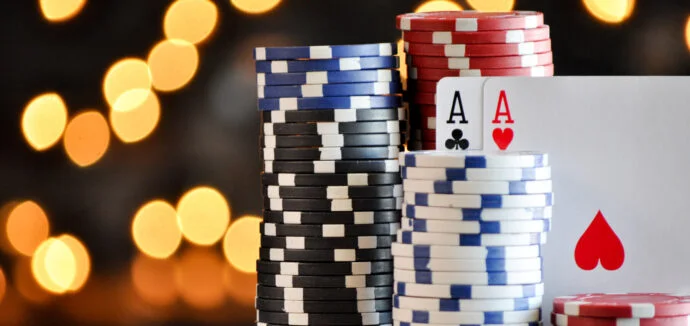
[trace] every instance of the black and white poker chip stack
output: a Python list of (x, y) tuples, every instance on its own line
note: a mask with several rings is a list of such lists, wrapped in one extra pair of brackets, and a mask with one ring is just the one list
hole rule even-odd
[(392, 323), (393, 266), (391, 248), (400, 224), (402, 197), (402, 187), (398, 161), (407, 128), (405, 112), (401, 107), (401, 88), (395, 44), (382, 44), (265, 48), (255, 48), (261, 128), (261, 149), (264, 161), (264, 171), (261, 176), (264, 200), (260, 258), (257, 264), (258, 279), (256, 305), (258, 325), (375, 325)]

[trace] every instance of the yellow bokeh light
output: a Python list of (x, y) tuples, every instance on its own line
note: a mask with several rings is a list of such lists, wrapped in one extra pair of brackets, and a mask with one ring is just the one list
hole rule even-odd
[(194, 307), (202, 309), (210, 309), (220, 306), (223, 302), (225, 295), (223, 287), (219, 286), (223, 280), (223, 270), (225, 263), (219, 256), (210, 249), (197, 247), (185, 251), (181, 256), (179, 262), (175, 269), (175, 282), (182, 299), (189, 304)]
[(135, 292), (145, 301), (150, 304), (160, 306), (166, 306), (174, 303), (177, 297), (177, 291), (175, 285), (175, 261), (171, 259), (162, 260), (156, 259), (140, 254), (135, 259), (131, 267), (131, 276)]
[(467, 0), (468, 5), (472, 7), (476, 10), (486, 12), (502, 12), (511, 11), (515, 4), (515, 0)]
[(56, 93), (45, 93), (34, 97), (25, 107), (22, 117), (21, 126), (24, 137), (31, 147), (39, 151), (45, 150), (51, 147), (59, 141), (65, 129), (68, 114), (66, 105), (61, 97)]
[[(103, 82), (103, 93), (107, 103), (111, 106), (111, 109), (118, 109), (115, 105), (117, 101), (122, 95), (131, 90), (137, 89), (146, 90), (150, 90), (152, 86), (152, 79), (150, 70), (147, 63), (141, 59), (133, 58), (125, 58), (113, 64), (106, 73)], [(148, 93), (137, 93), (141, 96), (137, 100), (130, 98), (127, 102), (131, 104), (127, 108), (135, 108), (140, 103), (144, 102), (148, 96)], [(123, 110), (123, 107), (118, 108)]]
[(91, 165), (95, 163), (102, 158), (107, 150), (110, 140), (110, 134), (108, 124), (102, 114), (96, 111), (86, 111), (76, 116), (68, 123), (63, 140), (66, 153), (73, 162), (79, 166), (84, 167)]
[(688, 17), (685, 28), (685, 39), (686, 45), (688, 48), (689, 51), (690, 49), (690, 17)]
[(229, 228), (224, 238), (223, 245), (223, 249), (226, 259), (237, 269), (246, 273), (256, 273), (256, 261), (259, 257), (260, 237), (260, 224), (263, 219), (253, 216), (245, 216), (236, 220)]
[(50, 229), (48, 218), (46, 214), (40, 206), (33, 201), (24, 201), (14, 206), (8, 215), (5, 225), (5, 230), (8, 242), (17, 253), (27, 256), (31, 256), (39, 245), (48, 238)]
[[(142, 140), (151, 134), (157, 126), (160, 119), (160, 103), (155, 93), (149, 90), (138, 89), (134, 89), (123, 94), (116, 102), (115, 107), (116, 109), (110, 110), (110, 124), (115, 135), (122, 141), (126, 143), (133, 143)], [(144, 102), (139, 102), (142, 96), (146, 96)], [(118, 109), (122, 107), (127, 109)]]
[(635, 6), (635, 0), (583, 0), (583, 3), (588, 11), (596, 18), (607, 23), (620, 23), (630, 16)]
[(199, 56), (196, 48), (193, 44), (181, 39), (168, 39), (160, 42), (153, 47), (148, 56), (147, 62), (151, 72), (153, 87), (157, 90), (167, 92), (176, 90), (181, 88), (188, 84), (194, 76), (197, 70), (199, 62)]
[(399, 39), (397, 43), (397, 47), (399, 59), (399, 70), (401, 78), (404, 84), (406, 83), (407, 77), (406, 53), (404, 49), (404, 43), (403, 39)]
[(190, 190), (182, 196), (177, 205), (177, 211), (178, 225), (180, 226), (183, 236), (189, 241), (195, 244), (205, 246), (209, 246), (219, 241), (223, 236), (228, 226), (230, 219), (230, 208), (224, 196), (218, 190), (208, 187), (197, 187)]
[(177, 249), (181, 242), (182, 235), (179, 227), (177, 223), (177, 214), (175, 208), (168, 203), (162, 200), (153, 200), (143, 205), (136, 213), (133, 220), (131, 230), (134, 241), (139, 250), (145, 254), (153, 258), (162, 259), (170, 257)]
[(67, 291), (68, 286), (61, 286), (55, 282), (48, 272), (47, 257), (48, 251), (57, 240), (54, 238), (49, 238), (38, 247), (31, 259), (31, 268), (32, 274), (39, 285), (44, 289), (52, 293), (61, 294)]
[(39, 2), (41, 11), (44, 17), (48, 20), (52, 22), (56, 22), (65, 21), (71, 18), (79, 13), (85, 4), (87, 0), (40, 0)]
[(241, 11), (252, 14), (259, 14), (267, 12), (275, 8), (282, 0), (230, 0), (231, 4)]
[(415, 9), (414, 12), (421, 12), (444, 11), (452, 11), (463, 10), (463, 8), (458, 4), (452, 1), (446, 0), (432, 0), (424, 3)]
[(82, 288), (88, 279), (91, 269), (91, 260), (88, 252), (83, 243), (72, 235), (63, 235), (57, 238), (64, 243), (70, 249), (75, 261), (75, 268), (76, 272), (73, 280), (68, 289), (69, 292), (77, 292)]
[(69, 246), (68, 246), (61, 240), (56, 238), (47, 248), (45, 252), (44, 262), (46, 271), (48, 276), (53, 283), (58, 286), (61, 290), (65, 291), (69, 290), (76, 277), (76, 259)]
[(184, 40), (193, 44), (197, 44), (207, 39), (214, 30), (217, 24), (218, 18), (218, 11), (216, 6), (213, 2), (206, 0), (179, 0), (172, 3), (166, 12), (163, 23), (164, 33), (168, 39), (175, 39)]

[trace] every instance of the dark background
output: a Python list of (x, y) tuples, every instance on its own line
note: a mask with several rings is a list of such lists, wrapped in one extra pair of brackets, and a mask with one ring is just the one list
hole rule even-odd
[[(8, 318), (8, 301), (0, 304), (0, 321), (11, 321), (34, 325), (117, 324), (159, 324), (182, 325), (221, 324), (249, 324), (253, 319), (252, 301), (229, 301), (212, 312), (198, 311), (178, 302), (174, 307), (152, 308), (138, 302), (130, 292), (122, 295), (118, 284), (128, 277), (130, 263), (136, 254), (130, 235), (131, 218), (141, 204), (153, 198), (164, 198), (174, 203), (183, 192), (197, 185), (210, 185), (221, 191), (231, 204), (233, 217), (248, 214), (259, 215), (261, 207), (258, 177), (261, 166), (258, 149), (259, 126), (255, 103), (256, 91), (252, 52), (254, 46), (396, 42), (401, 36), (394, 23), (395, 15), (412, 11), (424, 1), (396, 0), (302, 0), (284, 1), (269, 13), (253, 15), (240, 12), (227, 1), (215, 1), (219, 10), (219, 23), (209, 39), (199, 46), (200, 60), (199, 70), (190, 84), (177, 92), (160, 95), (162, 114), (158, 127), (150, 137), (133, 145), (124, 145), (112, 136), (109, 150), (100, 161), (87, 168), (79, 168), (69, 161), (60, 145), (40, 154), (30, 148), (22, 136), (20, 122), (22, 110), (29, 100), (40, 93), (54, 91), (61, 94), (72, 114), (87, 107), (107, 113), (107, 106), (101, 95), (103, 74), (113, 62), (128, 56), (145, 58), (151, 46), (163, 38), (162, 21), (170, 0), (91, 0), (75, 18), (60, 24), (49, 23), (42, 17), (36, 0), (3, 0), (0, 6), (0, 203), (19, 198), (33, 198), (49, 212), (52, 234), (68, 232), (81, 238), (91, 253), (93, 271), (85, 292), (39, 304), (25, 303), (17, 296), (11, 303), (19, 319)], [(684, 75), (690, 73), (690, 58), (684, 35), (690, 8), (688, 0), (642, 1), (637, 3), (630, 18), (619, 24), (607, 24), (593, 17), (579, 0), (518, 0), (514, 9), (542, 11), (551, 29), (556, 75)], [(3, 257), (0, 264), (7, 270), (15, 262), (9, 257)]]

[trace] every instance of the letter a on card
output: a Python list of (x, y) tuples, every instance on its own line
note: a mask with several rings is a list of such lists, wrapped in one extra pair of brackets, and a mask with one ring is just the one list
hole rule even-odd
[(483, 87), (486, 77), (448, 77), (443, 79), (437, 84), (436, 103), (436, 149), (454, 151), (483, 149), (483, 121), (482, 111)]

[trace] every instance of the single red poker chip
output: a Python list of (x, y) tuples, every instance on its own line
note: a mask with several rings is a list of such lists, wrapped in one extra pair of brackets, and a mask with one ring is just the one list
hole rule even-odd
[(421, 146), (422, 150), (435, 150), (436, 148), (435, 141), (422, 141)]
[(437, 82), (435, 81), (417, 80), (408, 80), (407, 83), (408, 87), (408, 91), (413, 92), (418, 92), (435, 93), (437, 89)]
[(480, 31), (497, 30), (526, 29), (535, 28), (543, 25), (544, 19), (542, 12), (528, 11), (498, 12), (458, 11), (441, 11), (439, 12), (411, 13), (396, 16), (396, 27), (400, 30), (441, 31)]
[(519, 68), (485, 69), (444, 69), (422, 68), (412, 67), (408, 66), (408, 78), (419, 80), (427, 80), (438, 81), (445, 77), (468, 77), (491, 76), (527, 76), (536, 77), (553, 76), (554, 72), (554, 67), (552, 63), (548, 65)]
[(410, 111), (419, 116), (430, 117), (436, 117), (436, 106), (434, 105), (422, 104), (414, 104), (414, 103), (410, 105)]
[(524, 55), (551, 52), (551, 40), (547, 39), (541, 41), (504, 44), (435, 44), (421, 43), (405, 42), (404, 45), (405, 52), (412, 55), (418, 55), (444, 57), (472, 57), (503, 56)]
[(676, 296), (667, 294), (655, 293), (604, 294), (600, 293), (582, 294), (571, 296), (555, 297), (553, 304), (553, 309), (554, 313), (572, 316), (602, 317), (621, 318), (649, 318), (690, 315), (690, 297), (686, 296)]
[(594, 317), (572, 316), (554, 313), (551, 313), (551, 324), (557, 326), (619, 326), (624, 325), (647, 326), (686, 326), (690, 324), (690, 318), (687, 316), (663, 317), (651, 318), (608, 318)]
[(416, 129), (423, 130), (433, 129), (434, 131), (436, 128), (436, 117), (430, 117), (420, 116), (419, 118), (415, 117), (411, 119), (410, 120), (409, 122), (411, 127)]
[(404, 31), (402, 37), (404, 41), (418, 43), (445, 44), (460, 44), (493, 43), (519, 43), (539, 41), (549, 39), (549, 25), (545, 25), (532, 29), (524, 29), (500, 31), (459, 32), (439, 32), (417, 31)]
[(453, 57), (449, 58), (429, 56), (418, 56), (406, 55), (406, 64), (417, 67), (431, 68), (450, 69), (488, 69), (511, 68), (528, 67), (552, 64), (553, 62), (552, 52), (519, 56), (485, 57)]

